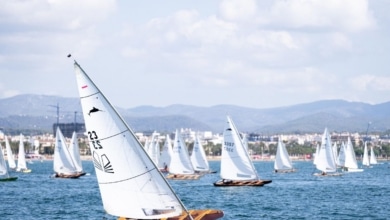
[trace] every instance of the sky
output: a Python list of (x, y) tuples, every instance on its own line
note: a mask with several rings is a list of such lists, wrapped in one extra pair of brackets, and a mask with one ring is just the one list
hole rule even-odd
[(337, 99), (374, 104), (390, 101), (390, 32), (390, 4), (385, 0), (288, 0), (203, 0), (199, 1), (177, 0), (160, 1), (90, 0), (5, 0), (0, 2), (0, 99), (22, 94), (51, 95), (65, 97), (79, 97), (73, 65), (75, 59), (110, 101), (113, 105), (126, 108), (148, 105), (158, 107), (180, 104), (207, 107), (224, 104), (255, 108), (268, 108), (288, 106), (322, 100)]

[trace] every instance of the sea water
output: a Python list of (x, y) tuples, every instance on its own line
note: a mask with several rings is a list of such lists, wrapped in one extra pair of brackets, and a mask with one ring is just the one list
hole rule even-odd
[[(314, 176), (313, 172), (317, 172), (311, 161), (293, 162), (297, 172), (293, 173), (273, 173), (273, 162), (253, 162), (259, 174), (262, 179), (271, 179), (273, 182), (262, 187), (214, 187), (212, 183), (220, 179), (219, 174), (208, 174), (197, 180), (169, 180), (171, 185), (188, 209), (221, 209), (225, 212), (224, 220), (237, 219), (353, 219), (390, 219), (390, 209), (388, 205), (390, 196), (390, 170), (387, 161), (369, 168), (365, 168), (363, 172), (353, 173), (345, 173), (341, 176), (335, 177)], [(105, 213), (102, 204), (92, 161), (83, 161), (84, 168), (89, 174), (78, 179), (69, 179), (49, 178), (53, 172), (53, 161), (35, 161), (27, 166), (33, 171), (27, 174), (14, 172), (10, 173), (19, 177), (17, 181), (11, 182), (0, 182), (0, 219), (114, 219), (116, 218)], [(210, 165), (213, 170), (219, 171), (220, 161), (210, 161)]]

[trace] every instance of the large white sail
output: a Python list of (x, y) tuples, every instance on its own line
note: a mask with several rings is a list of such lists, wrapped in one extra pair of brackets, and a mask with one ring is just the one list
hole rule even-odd
[(162, 149), (158, 167), (161, 169), (168, 169), (168, 167), (170, 163), (172, 155), (172, 145), (171, 140), (168, 134), (167, 133), (163, 148)]
[(367, 142), (363, 143), (365, 144), (364, 149), (363, 157), (362, 161), (362, 165), (366, 166), (370, 166), (370, 162), (369, 157), (367, 146)]
[(196, 135), (195, 139), (192, 153), (190, 157), (192, 164), (195, 170), (195, 171), (206, 172), (204, 171), (209, 171), (209, 164), (203, 147), (201, 143), (198, 135)]
[(289, 155), (286, 148), (284, 144), (282, 142), (280, 137), (279, 139), (277, 148), (276, 157), (275, 155), (274, 169), (279, 171), (280, 170), (292, 170), (293, 168), (292, 163), (289, 157)]
[(57, 174), (61, 174), (68, 175), (76, 174), (76, 169), (74, 163), (72, 159), (64, 137), (59, 127), (57, 127), (56, 131), (55, 144), (53, 160), (53, 169)]
[(8, 164), (10, 169), (15, 169), (16, 167), (15, 159), (13, 154), (7, 137), (5, 135), (5, 140), (7, 155)]
[(332, 149), (331, 138), (328, 132), (327, 128), (325, 128), (324, 135), (323, 133), (320, 149), (318, 154), (318, 158), (316, 161), (316, 168), (321, 171), (324, 172), (336, 172), (337, 168), (337, 166), (335, 162), (333, 151)]
[(75, 69), (85, 124), (94, 165), (104, 208), (107, 213), (116, 216), (138, 219), (155, 219), (171, 217), (180, 215), (183, 210), (183, 206), (142, 146), (133, 132), (127, 125), (111, 104), (76, 62), (75, 63)]
[(0, 144), (0, 178), (4, 177), (2, 176), (9, 177), (8, 170), (4, 157), (2, 147)]
[(20, 171), (27, 170), (26, 158), (25, 157), (24, 141), (24, 137), (21, 133), (20, 135), (19, 150), (18, 154), (17, 169), (15, 170)]
[(83, 172), (82, 162), (81, 160), (79, 146), (78, 142), (77, 133), (74, 131), (72, 135), (72, 137), (71, 141), (69, 145), (69, 152), (73, 163), (76, 171), (80, 173), (81, 172)]
[(370, 158), (370, 164), (377, 164), (377, 161), (373, 147), (371, 145)]
[(180, 130), (176, 130), (174, 143), (173, 144), (172, 155), (169, 167), (169, 172), (173, 174), (194, 174), (195, 172), (189, 157), (189, 155), (187, 147), (179, 131)]
[(339, 153), (338, 155), (338, 159), (339, 165), (340, 167), (344, 167), (345, 165), (345, 146), (344, 142), (343, 142), (340, 147)]
[(358, 169), (358, 165), (357, 163), (355, 154), (352, 142), (351, 141), (350, 137), (348, 137), (348, 139), (346, 147), (345, 158), (345, 162), (344, 166), (349, 169)]
[(223, 133), (223, 143), (221, 157), (221, 170), (220, 175), (222, 179), (237, 180), (252, 180), (259, 179), (256, 171), (246, 149), (245, 148), (242, 142), (242, 140), (233, 122), (229, 116), (227, 116), (227, 122), (226, 127)]

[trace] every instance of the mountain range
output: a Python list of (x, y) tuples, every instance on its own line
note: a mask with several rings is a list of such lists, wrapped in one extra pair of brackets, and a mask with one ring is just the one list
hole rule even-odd
[[(331, 131), (343, 132), (344, 131), (366, 133), (369, 127), (370, 132), (383, 132), (390, 129), (390, 102), (372, 105), (360, 102), (351, 102), (343, 100), (322, 100), (314, 102), (283, 107), (261, 109), (236, 106), (232, 105), (217, 105), (209, 107), (202, 107), (176, 104), (164, 107), (142, 106), (126, 109), (116, 106), (117, 110), (134, 131), (139, 132), (149, 131), (170, 132), (182, 128), (190, 128), (195, 131), (209, 131), (221, 133), (225, 125), (226, 115), (230, 115), (240, 132), (269, 134), (292, 133), (321, 133), (326, 126)], [(29, 130), (47, 132), (51, 132), (53, 124), (57, 122), (57, 109), (59, 123), (83, 122), (79, 98), (68, 98), (55, 96), (25, 94), (8, 98), (0, 99), (0, 127), (5, 130)]]

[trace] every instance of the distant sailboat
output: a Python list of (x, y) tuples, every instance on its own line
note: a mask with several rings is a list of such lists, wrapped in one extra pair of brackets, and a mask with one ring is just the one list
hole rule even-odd
[(18, 156), (17, 167), (16, 171), (26, 173), (30, 173), (31, 171), (31, 169), (29, 169), (28, 170), (25, 156), (24, 141), (24, 137), (21, 133), (20, 135), (19, 150)]
[(274, 164), (274, 172), (281, 173), (295, 172), (295, 170), (289, 157), (289, 155), (285, 146), (281, 140), (281, 138), (279, 138), (278, 143), (275, 159)]
[(358, 166), (354, 149), (350, 137), (348, 137), (345, 154), (345, 162), (343, 171), (350, 172), (362, 172), (363, 170), (364, 169), (359, 169)]
[(5, 140), (7, 156), (8, 164), (10, 169), (14, 170), (16, 169), (16, 165), (14, 156), (11, 149), (7, 136), (5, 136)]
[(316, 173), (313, 175), (322, 176), (340, 176), (341, 174), (337, 171), (337, 167), (333, 152), (331, 141), (331, 138), (328, 132), (328, 128), (325, 128), (324, 135), (323, 133), (321, 144), (315, 164), (317, 169), (321, 171), (321, 173)]
[(172, 155), (171, 160), (169, 166), (169, 173), (166, 177), (166, 178), (171, 179), (198, 179), (202, 176), (198, 174), (196, 174), (190, 159), (187, 147), (179, 131), (180, 130), (176, 130), (174, 144), (173, 142)]
[(201, 143), (200, 139), (198, 135), (196, 135), (193, 147), (193, 149), (192, 153), (190, 157), (191, 162), (196, 173), (210, 173), (212, 172), (210, 169), (204, 149)]
[(315, 154), (314, 152), (314, 157), (313, 164), (316, 165), (318, 159), (318, 155), (320, 150), (320, 146), (321, 145), (317, 144)]
[(66, 144), (65, 139), (59, 127), (58, 126), (56, 130), (55, 145), (53, 163), (53, 168), (55, 173), (54, 177), (59, 178), (77, 178), (81, 176), (81, 174), (76, 171), (76, 169), (74, 161), (73, 161), (68, 148)]
[(151, 158), (153, 162), (157, 165), (159, 162), (160, 152), (160, 148), (158, 140), (158, 137), (156, 132), (153, 132), (152, 136), (147, 148), (147, 152)]
[(169, 172), (169, 167), (168, 167), (170, 163), (172, 155), (172, 145), (171, 140), (168, 134), (167, 133), (166, 137), (159, 161), (159, 165), (158, 166), (161, 172)]
[(83, 113), (91, 151), (103, 205), (106, 213), (123, 218), (140, 219), (163, 219), (167, 220), (174, 219), (186, 219), (191, 215), (193, 219), (206, 220), (217, 219), (223, 217), (223, 212), (219, 210), (192, 210), (188, 211), (184, 206), (155, 164), (148, 155), (140, 143), (135, 135), (115, 109), (87, 75), (75, 61), (75, 70)]
[(222, 179), (214, 183), (214, 186), (261, 186), (273, 182), (270, 180), (260, 180), (252, 161), (251, 160), (247, 151), (244, 146), (241, 138), (238, 131), (233, 122), (231, 118), (227, 115), (227, 121), (226, 126), (223, 133), (223, 142), (221, 158), (221, 166), (220, 175)]
[(343, 142), (340, 147), (340, 148), (337, 161), (338, 161), (338, 167), (339, 167), (343, 168), (345, 165), (345, 145)]
[(3, 153), (3, 151), (1, 145), (0, 146), (0, 182), (9, 181), (13, 181), (17, 179), (19, 177), (11, 177), (9, 174), (8, 170)]
[(371, 146), (370, 157), (370, 164), (374, 165), (378, 164), (375, 154), (373, 147), (374, 146)]
[(367, 142), (363, 143), (365, 144), (364, 149), (363, 157), (362, 161), (362, 165), (368, 167), (370, 167), (370, 163), (368, 151), (367, 146)]
[(80, 155), (80, 151), (78, 142), (77, 133), (74, 131), (72, 135), (72, 138), (68, 149), (73, 163), (76, 171), (79, 174), (84, 175), (87, 173), (85, 172), (84, 172)]

